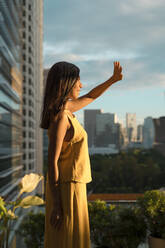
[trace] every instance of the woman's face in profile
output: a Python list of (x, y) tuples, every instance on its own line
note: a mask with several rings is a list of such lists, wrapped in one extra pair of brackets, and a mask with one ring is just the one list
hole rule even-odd
[(82, 88), (82, 84), (80, 80), (80, 77), (79, 77), (71, 91), (69, 95), (70, 98), (73, 99), (77, 99), (79, 97), (80, 89)]

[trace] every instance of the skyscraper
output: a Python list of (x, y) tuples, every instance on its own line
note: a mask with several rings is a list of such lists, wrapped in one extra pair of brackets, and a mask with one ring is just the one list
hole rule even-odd
[(136, 118), (136, 113), (126, 113), (126, 126), (128, 138), (129, 142), (136, 142), (137, 138), (137, 133)]
[(152, 147), (153, 145), (154, 140), (155, 136), (155, 134), (154, 125), (152, 117), (148, 117), (144, 119), (143, 132), (143, 144), (144, 148), (147, 148), (148, 149)]
[(43, 0), (21, 0), (22, 6), (22, 27), (21, 31), (22, 37), (22, 55), (23, 91), (23, 160), (24, 170), (26, 173), (31, 171), (39, 173), (42, 173), (43, 158), (42, 147), (43, 142), (42, 140), (43, 130), (39, 128), (40, 114), (41, 110), (43, 87), (43, 79), (42, 56), (43, 28)]
[(154, 140), (154, 148), (156, 149), (164, 155), (165, 155), (165, 116), (161, 116), (163, 117), (153, 119), (154, 127), (154, 132), (155, 130), (154, 135), (155, 133)]
[(101, 114), (97, 114), (96, 117), (96, 133), (97, 135), (104, 131), (105, 130), (105, 126), (108, 125), (113, 127), (116, 122), (117, 124), (117, 115), (112, 113), (99, 113)]
[(0, 5), (0, 72), (0, 195), (11, 200), (14, 198), (17, 192), (17, 188), (23, 174), (22, 153), (22, 85), (21, 62), (21, 46), (20, 27), (21, 29), (20, 20), (20, 13), (21, 9), (19, 1), (0, 0)]
[(96, 115), (102, 112), (101, 111), (100, 109), (87, 109), (85, 110), (84, 111), (84, 125), (86, 132), (87, 130), (88, 136), (88, 146), (90, 147), (95, 145), (96, 129)]
[(137, 140), (138, 142), (142, 142), (143, 140), (143, 125), (138, 125), (137, 128)]

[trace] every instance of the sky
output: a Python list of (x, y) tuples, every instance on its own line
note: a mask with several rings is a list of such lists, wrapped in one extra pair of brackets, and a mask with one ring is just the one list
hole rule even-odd
[(80, 96), (88, 93), (91, 89), (107, 80), (113, 74), (113, 61), (119, 61), (123, 69), (123, 80), (114, 84), (110, 87), (98, 98), (90, 104), (81, 110), (74, 113), (83, 125), (83, 109), (101, 109), (105, 113), (116, 113), (120, 122), (125, 123), (125, 117), (126, 113), (136, 113), (137, 119), (137, 124), (143, 124), (143, 119), (149, 116), (156, 118), (161, 116), (165, 116), (165, 19), (164, 11), (165, 7), (165, 0), (82, 0), (58, 0), (54, 1), (50, 0), (44, 0), (44, 67), (48, 68), (55, 63), (59, 61), (67, 61), (76, 64), (80, 69), (80, 76), (83, 87), (81, 90)]

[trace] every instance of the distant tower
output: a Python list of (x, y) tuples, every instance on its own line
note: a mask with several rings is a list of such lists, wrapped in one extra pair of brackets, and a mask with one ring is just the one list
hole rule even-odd
[(95, 146), (95, 142), (96, 130), (96, 115), (101, 113), (101, 109), (89, 109), (87, 110), (88, 109), (84, 110), (84, 125), (86, 132), (87, 130), (88, 138), (88, 145), (89, 147), (94, 146)]
[(104, 131), (105, 131), (106, 124), (107, 125), (114, 126), (115, 123), (117, 123), (117, 115), (114, 113), (99, 113), (101, 114), (97, 114), (96, 117), (96, 133), (97, 135)]
[(155, 134), (154, 139), (154, 148), (156, 149), (165, 156), (165, 116), (161, 116), (163, 117), (153, 119), (154, 127)]
[(153, 145), (155, 136), (154, 125), (154, 123), (152, 117), (148, 117), (144, 119), (143, 132), (143, 144), (144, 148), (150, 149)]
[(137, 140), (138, 142), (142, 142), (143, 140), (143, 125), (138, 125), (137, 128)]
[(135, 142), (137, 139), (137, 133), (136, 118), (136, 113), (126, 113), (126, 126), (128, 137), (129, 142)]

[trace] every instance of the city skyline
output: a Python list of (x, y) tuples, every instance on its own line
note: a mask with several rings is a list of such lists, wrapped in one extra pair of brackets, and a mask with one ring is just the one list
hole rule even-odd
[[(163, 17), (164, 15), (163, 10), (165, 6), (165, 2), (160, 0), (156, 1), (134, 1), (127, 0), (123, 2), (120, 0), (116, 2), (103, 0), (102, 2), (99, 1), (83, 2), (72, 0), (68, 3), (67, 1), (57, 2), (46, 0), (44, 3), (44, 66), (47, 68), (57, 61), (64, 60), (74, 63), (80, 67), (80, 75), (83, 85), (80, 96), (86, 93), (100, 83), (108, 79), (112, 73), (114, 60), (120, 61), (123, 68), (123, 80), (111, 86), (103, 95), (87, 106), (83, 109), (95, 109), (101, 108), (105, 112), (116, 113), (120, 120), (125, 121), (125, 117), (126, 113), (136, 113), (137, 117), (137, 123), (142, 125), (144, 118), (151, 116), (155, 119), (165, 115), (164, 108), (165, 110), (165, 75), (163, 66), (164, 62), (164, 41), (165, 37)], [(83, 123), (83, 110), (81, 110), (75, 113), (78, 119)]]

